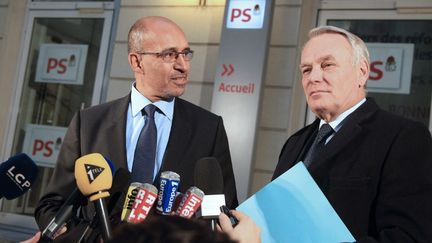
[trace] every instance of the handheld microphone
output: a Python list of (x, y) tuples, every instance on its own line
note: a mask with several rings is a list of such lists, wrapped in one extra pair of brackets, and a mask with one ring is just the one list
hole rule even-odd
[(134, 182), (130, 184), (130, 185), (127, 192), (123, 206), (123, 209), (121, 215), (121, 219), (122, 221), (126, 220), (130, 213), (132, 209), (134, 202), (136, 196), (139, 190), (139, 188), (144, 186), (144, 184), (139, 182)]
[(33, 183), (36, 179), (38, 174), (38, 167), (30, 157), (24, 153), (20, 153), (11, 157), (0, 165), (0, 183), (1, 187), (0, 194), (0, 198), (4, 197), (9, 200), (16, 198), (22, 195), (29, 190)]
[(138, 223), (144, 220), (148, 215), (151, 208), (155, 202), (157, 198), (158, 191), (156, 187), (150, 184), (146, 183), (142, 186), (144, 187), (139, 187), (138, 191), (135, 197), (133, 206), (132, 207), (131, 211), (127, 218), (127, 221), (131, 223)]
[(183, 198), (186, 195), (178, 191), (176, 194), (173, 205), (173, 207), (172, 211), (175, 212), (176, 212), (179, 207), (181, 202), (182, 202)]
[(186, 192), (181, 201), (176, 211), (176, 215), (187, 218), (191, 218), (201, 205), (204, 195), (203, 191), (196, 187), (190, 187)]
[(40, 242), (52, 242), (57, 235), (60, 229), (65, 225), (66, 221), (70, 219), (73, 213), (74, 204), (82, 195), (78, 188), (75, 188), (71, 195), (70, 195), (50, 222), (45, 228), (42, 232)]
[[(120, 224), (120, 215), (122, 204), (121, 198), (125, 198), (126, 190), (130, 182), (131, 174), (126, 168), (120, 168), (115, 172), (111, 189), (109, 190), (110, 196), (107, 206), (108, 212), (111, 216), (110, 219), (113, 226)], [(99, 222), (97, 217), (94, 217), (82, 234), (78, 242), (86, 242), (86, 239), (91, 239), (92, 235), (94, 229), (98, 227)]]
[(83, 195), (88, 196), (90, 201), (94, 202), (96, 210), (102, 230), (102, 235), (105, 242), (112, 237), (112, 233), (111, 226), (109, 222), (107, 208), (104, 199), (110, 195), (108, 191), (111, 187), (113, 178), (111, 169), (105, 158), (100, 153), (93, 153), (81, 157), (75, 161), (75, 176), (78, 187)]
[(163, 171), (160, 176), (160, 183), (158, 195), (158, 200), (156, 210), (157, 208), (157, 212), (163, 215), (170, 215), (172, 212), (180, 181), (180, 175), (174, 172), (170, 171)]
[(224, 185), (222, 171), (218, 161), (213, 157), (206, 157), (199, 159), (196, 163), (194, 174), (195, 185), (203, 190), (205, 194), (203, 201), (201, 205), (201, 217), (205, 219), (210, 219), (212, 228), (215, 229), (216, 221), (220, 213), (220, 206), (225, 205), (225, 196), (223, 192)]

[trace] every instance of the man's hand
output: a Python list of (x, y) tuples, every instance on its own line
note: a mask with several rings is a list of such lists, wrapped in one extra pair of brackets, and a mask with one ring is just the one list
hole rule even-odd
[(27, 240), (22, 241), (19, 243), (37, 243), (39, 240), (41, 236), (41, 232), (40, 231), (38, 232), (31, 238)]
[(239, 221), (238, 225), (233, 228), (230, 219), (226, 215), (222, 213), (219, 215), (219, 219), (220, 227), (218, 225), (218, 229), (224, 232), (229, 235), (232, 239), (237, 241), (241, 243), (260, 243), (261, 241), (260, 235), (261, 229), (256, 225), (252, 219), (245, 214), (239, 211), (231, 210), (231, 212)]

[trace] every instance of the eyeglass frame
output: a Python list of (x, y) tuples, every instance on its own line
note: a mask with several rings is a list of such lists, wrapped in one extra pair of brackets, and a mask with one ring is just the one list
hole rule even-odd
[[(137, 54), (142, 55), (154, 55), (158, 58), (161, 58), (164, 62), (168, 63), (172, 63), (176, 61), (180, 55), (181, 54), (183, 54), (186, 61), (188, 61), (192, 60), (194, 51), (190, 49), (186, 49), (180, 52), (173, 50), (166, 50), (159, 52), (136, 52)], [(175, 57), (176, 58), (167, 60), (167, 58), (171, 58), (169, 54), (175, 54)], [(190, 57), (187, 56), (190, 55)]]

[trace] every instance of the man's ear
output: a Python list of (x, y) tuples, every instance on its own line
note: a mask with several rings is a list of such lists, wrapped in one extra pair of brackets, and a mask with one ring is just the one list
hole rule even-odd
[(359, 66), (359, 79), (358, 81), (360, 86), (365, 86), (367, 81), (369, 78), (370, 66), (368, 61), (364, 58), (361, 59)]
[(134, 73), (143, 73), (144, 71), (142, 63), (141, 65), (141, 60), (138, 54), (134, 53), (129, 53), (128, 56), (128, 61), (131, 68)]

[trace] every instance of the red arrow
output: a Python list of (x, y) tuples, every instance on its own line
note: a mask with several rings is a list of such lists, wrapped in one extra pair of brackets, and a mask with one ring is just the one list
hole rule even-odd
[(230, 71), (228, 72), (227, 76), (229, 76), (234, 72), (234, 68), (232, 64), (229, 64)]
[(227, 72), (228, 71), (226, 66), (227, 65), (223, 64), (223, 73), (222, 71), (221, 76), (224, 76)]
[(228, 66), (225, 64), (222, 65), (223, 69), (223, 73), (222, 71), (221, 76), (224, 76), (226, 74), (228, 76), (229, 76), (234, 72), (234, 68), (232, 64), (229, 64)]

